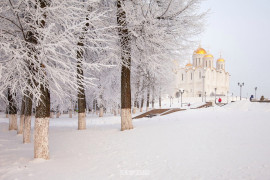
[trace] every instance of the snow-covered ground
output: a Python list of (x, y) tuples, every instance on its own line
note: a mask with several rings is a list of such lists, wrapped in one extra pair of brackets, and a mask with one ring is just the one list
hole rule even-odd
[(87, 131), (76, 131), (77, 123), (76, 117), (71, 119), (64, 115), (60, 118), (51, 120), (49, 136), (50, 148), (50, 160), (33, 160), (33, 144), (22, 144), (22, 136), (13, 131), (8, 131), (8, 120), (2, 115), (0, 119), (0, 179), (7, 180), (23, 179), (32, 180), (50, 180), (55, 179), (59, 180), (102, 179), (175, 179), (205, 179), (209, 180), (230, 179), (270, 179), (270, 103), (251, 103), (247, 101), (240, 101), (221, 107), (215, 107), (203, 109), (190, 109), (161, 117), (147, 118), (133, 120), (135, 129), (128, 131), (120, 132), (120, 117), (108, 116), (101, 118), (91, 115), (87, 115)]

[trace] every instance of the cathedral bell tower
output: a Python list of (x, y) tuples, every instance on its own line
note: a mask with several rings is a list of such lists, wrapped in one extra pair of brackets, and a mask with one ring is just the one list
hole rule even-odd
[(213, 55), (209, 54), (208, 54), (206, 55), (205, 55), (203, 59), (204, 65), (203, 67), (208, 68), (213, 68), (213, 59), (214, 59)]
[(225, 60), (222, 58), (221, 58), (217, 60), (216, 65), (217, 70), (225, 70)]

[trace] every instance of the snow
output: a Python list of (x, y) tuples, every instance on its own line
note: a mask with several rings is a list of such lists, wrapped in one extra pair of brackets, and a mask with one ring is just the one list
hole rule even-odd
[(92, 114), (87, 116), (87, 130), (81, 131), (76, 130), (77, 126), (77, 116), (71, 119), (65, 114), (58, 119), (51, 119), (49, 136), (50, 152), (50, 160), (33, 159), (33, 144), (22, 144), (22, 136), (13, 131), (8, 131), (8, 120), (1, 114), (0, 123), (0, 179), (8, 180), (21, 179), (33, 180), (62, 179), (133, 179), (249, 179), (270, 179), (270, 103), (252, 103), (248, 101), (238, 101), (222, 107), (217, 106), (203, 109), (189, 109), (164, 116), (159, 116), (152, 118), (145, 118), (133, 120), (135, 129), (128, 131), (120, 132), (120, 118), (109, 115), (99, 118)]

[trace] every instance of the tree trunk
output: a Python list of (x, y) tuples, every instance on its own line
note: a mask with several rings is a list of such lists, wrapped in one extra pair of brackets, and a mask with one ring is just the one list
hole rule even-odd
[(134, 100), (134, 106), (132, 112), (134, 115), (136, 112), (136, 107), (137, 109), (136, 100)]
[(103, 117), (104, 111), (103, 106), (101, 106), (99, 112), (99, 117)]
[(25, 101), (25, 108), (24, 121), (23, 138), (23, 143), (30, 143), (31, 141), (31, 125), (32, 109), (32, 96), (33, 98), (32, 94), (29, 94), (28, 92), (29, 97), (26, 96)]
[(136, 91), (134, 101), (134, 103), (133, 113), (134, 115), (139, 107), (139, 102), (138, 98), (139, 94), (140, 82), (140, 78), (138, 75), (136, 85)]
[(161, 110), (162, 105), (161, 107), (161, 94), (159, 97), (159, 107)]
[(13, 95), (11, 93), (9, 87), (8, 89), (8, 94), (9, 110), (9, 130), (16, 130), (18, 129), (17, 124), (17, 109), (15, 104)]
[(155, 90), (153, 86), (152, 99), (152, 109), (154, 109), (155, 97)]
[(49, 139), (48, 135), (49, 129), (50, 109), (50, 95), (49, 91), (47, 87), (44, 87), (41, 83), (40, 88), (41, 96), (41, 100), (38, 104), (36, 108), (35, 124), (34, 131), (35, 131), (34, 136), (34, 158), (50, 159), (49, 158)]
[(136, 114), (137, 110), (137, 107), (134, 107), (132, 113), (135, 114)]
[(121, 129), (122, 131), (126, 130), (133, 129), (132, 119), (131, 112), (131, 94), (130, 79), (131, 57), (131, 47), (129, 33), (126, 20), (126, 13), (123, 9), (122, 6), (122, 2), (125, 2), (125, 0), (117, 0), (117, 23), (119, 27), (118, 29), (119, 37), (120, 37), (121, 53), (122, 68), (121, 71)]
[(25, 107), (25, 97), (24, 95), (21, 106), (20, 119), (20, 124), (18, 129), (17, 134), (23, 134), (24, 121)]
[(17, 124), (17, 115), (15, 114), (9, 114), (9, 130), (17, 130), (18, 129)]
[(95, 113), (97, 108), (96, 107), (96, 100), (94, 98), (93, 103), (93, 115)]
[(9, 106), (7, 104), (6, 111), (6, 118), (8, 118), (8, 108)]
[[(83, 84), (84, 82), (84, 77), (83, 73), (82, 64), (83, 51), (80, 49), (81, 50), (77, 50), (77, 60), (78, 58), (77, 65), (77, 75), (78, 91), (78, 130), (85, 130), (86, 128), (86, 113), (85, 111), (86, 107), (85, 92)], [(77, 45), (82, 47), (83, 45), (83, 43), (79, 42)]]
[(56, 118), (59, 118), (60, 116), (60, 112), (58, 111), (56, 115)]
[(56, 109), (56, 118), (59, 118), (60, 117), (60, 113), (59, 104)]
[(146, 111), (150, 110), (149, 109), (149, 105), (150, 95), (150, 91), (151, 90), (147, 89), (147, 98), (146, 107)]
[(106, 110), (104, 107), (104, 103), (102, 94), (98, 97), (100, 98), (99, 109), (99, 117), (103, 117), (104, 113), (107, 113), (105, 112)]
[(144, 111), (143, 110), (144, 100), (144, 91), (142, 94), (141, 101), (140, 112)]
[(69, 118), (72, 118), (72, 111), (73, 110), (69, 109)]

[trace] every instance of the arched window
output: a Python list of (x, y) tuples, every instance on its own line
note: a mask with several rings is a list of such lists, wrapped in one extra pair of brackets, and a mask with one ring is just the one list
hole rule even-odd
[(184, 79), (184, 75), (182, 73), (182, 82)]
[(192, 72), (191, 74), (191, 81), (192, 79)]

